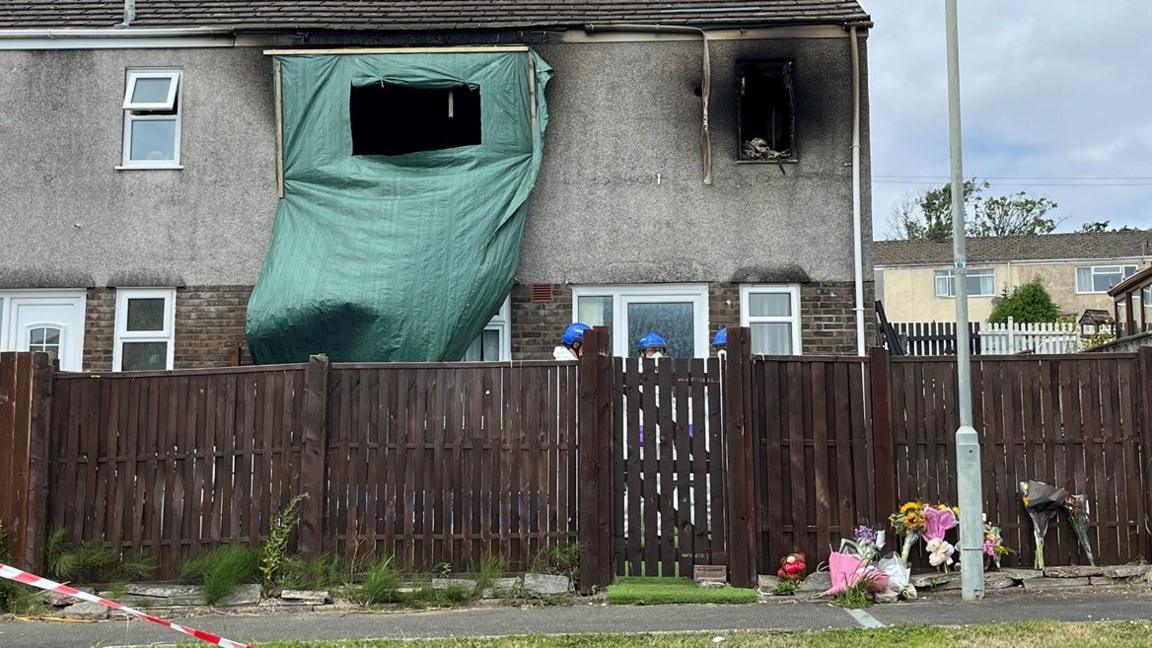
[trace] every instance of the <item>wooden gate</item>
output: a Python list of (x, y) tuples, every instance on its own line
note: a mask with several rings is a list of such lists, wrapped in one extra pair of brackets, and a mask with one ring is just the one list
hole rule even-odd
[(724, 439), (722, 420), (721, 365), (719, 359), (613, 359), (617, 387), (613, 413), (613, 474), (614, 496), (613, 552), (616, 575), (691, 576), (694, 564), (723, 564), (727, 562)]

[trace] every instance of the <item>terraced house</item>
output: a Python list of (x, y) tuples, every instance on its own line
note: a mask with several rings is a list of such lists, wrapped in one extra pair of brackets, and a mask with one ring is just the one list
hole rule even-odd
[(629, 354), (640, 333), (658, 329), (678, 357), (707, 356), (709, 333), (721, 326), (750, 325), (757, 352), (854, 354), (863, 349), (871, 321), (872, 286), (867, 75), (868, 16), (854, 0), (713, 0), (490, 3), (473, 0), (341, 2), (3, 0), (0, 4), (0, 235), (0, 349), (53, 352), (65, 370), (116, 371), (299, 360), (320, 351), (340, 360), (499, 360), (547, 358), (565, 324), (577, 320), (610, 327), (615, 354)]

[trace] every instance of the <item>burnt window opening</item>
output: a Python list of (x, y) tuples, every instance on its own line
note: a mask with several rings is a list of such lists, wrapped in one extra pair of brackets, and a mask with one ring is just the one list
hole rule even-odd
[(776, 162), (797, 160), (795, 136), (795, 107), (793, 87), (793, 63), (789, 61), (746, 61), (738, 64), (737, 77), (739, 100), (739, 160)]
[(479, 89), (462, 85), (445, 88), (420, 88), (381, 82), (377, 84), (350, 87), (350, 115), (353, 155), (377, 155), (390, 156), (476, 145), (481, 144), (481, 97)]

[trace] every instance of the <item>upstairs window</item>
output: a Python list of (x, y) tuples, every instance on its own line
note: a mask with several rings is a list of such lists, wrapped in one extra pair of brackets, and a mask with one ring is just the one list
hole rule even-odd
[(1136, 273), (1137, 265), (1103, 265), (1101, 266), (1077, 266), (1076, 271), (1077, 293), (1104, 293), (1117, 284)]
[(350, 87), (350, 115), (353, 155), (372, 155), (391, 156), (476, 145), (481, 144), (481, 96), (479, 88), (461, 85), (444, 88), (421, 88), (382, 82), (374, 85)]
[(121, 168), (160, 169), (180, 168), (181, 72), (176, 70), (133, 70), (128, 72), (123, 103), (124, 119), (124, 132)]
[(793, 63), (789, 61), (746, 61), (738, 63), (737, 85), (739, 100), (739, 161), (779, 162), (796, 160), (795, 125), (793, 79)]
[[(995, 273), (993, 268), (968, 269), (967, 275), (968, 297), (986, 297), (995, 295)], [(937, 297), (955, 297), (955, 278), (953, 270), (937, 270), (935, 274), (935, 293)]]

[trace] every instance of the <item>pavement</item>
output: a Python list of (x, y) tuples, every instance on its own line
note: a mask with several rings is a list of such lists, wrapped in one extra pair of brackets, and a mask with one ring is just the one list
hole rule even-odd
[[(862, 611), (841, 609), (821, 602), (779, 600), (749, 605), (612, 606), (580, 603), (569, 607), (500, 608), (416, 612), (295, 613), (266, 616), (200, 616), (176, 621), (238, 641), (313, 640), (595, 633), (705, 632), (718, 634), (749, 631), (788, 632), (910, 624), (959, 625), (1031, 620), (1087, 621), (1152, 619), (1152, 592), (1092, 591), (1063, 594), (995, 594), (981, 602), (964, 603), (955, 595), (938, 594), (922, 601), (873, 606)], [(9, 620), (0, 622), (0, 647), (85, 648), (176, 643), (182, 636), (145, 622), (123, 620), (84, 624)]]

